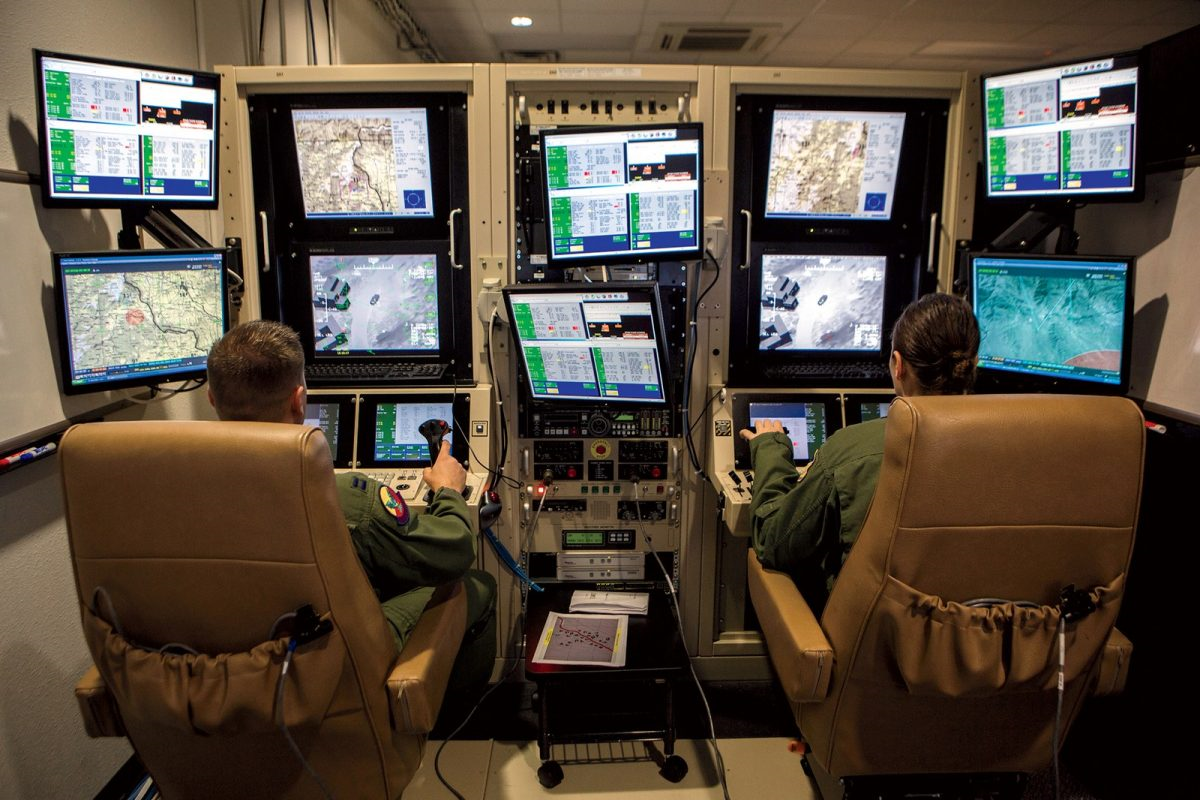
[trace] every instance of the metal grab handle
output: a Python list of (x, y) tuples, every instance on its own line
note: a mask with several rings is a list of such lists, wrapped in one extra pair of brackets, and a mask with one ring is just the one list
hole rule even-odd
[(270, 254), (268, 228), (268, 218), (265, 211), (260, 211), (259, 216), (261, 225), (260, 240), (260, 244), (262, 267), (261, 271), (265, 273), (270, 271), (271, 261)]
[(456, 242), (454, 230), (454, 223), (455, 217), (462, 214), (462, 208), (456, 208), (451, 211), (448, 219), (449, 237), (449, 257), (451, 265), (454, 269), (463, 269), (463, 265), (459, 264), (457, 260), (456, 246)]
[(749, 210), (742, 209), (740, 212), (745, 218), (745, 236), (744, 257), (743, 262), (739, 268), (742, 269), (748, 269), (751, 258), (751, 247), (752, 215)]
[(927, 262), (926, 271), (931, 274), (937, 270), (934, 261), (934, 257), (938, 231), (939, 217), (938, 212), (932, 212), (930, 219), (930, 230), (927, 255)]

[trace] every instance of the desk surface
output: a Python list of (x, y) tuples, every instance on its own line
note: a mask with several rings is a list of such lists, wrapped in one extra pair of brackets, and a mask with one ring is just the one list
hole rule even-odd
[(567, 614), (572, 593), (578, 589), (590, 589), (590, 586), (574, 584), (546, 585), (544, 593), (533, 592), (529, 598), (526, 629), (525, 672), (528, 679), (535, 680), (572, 675), (585, 675), (619, 680), (631, 678), (668, 677), (687, 665), (687, 654), (683, 646), (670, 597), (663, 591), (651, 590), (648, 615), (629, 615), (627, 656), (625, 667), (612, 667), (534, 663), (533, 656), (550, 611)]

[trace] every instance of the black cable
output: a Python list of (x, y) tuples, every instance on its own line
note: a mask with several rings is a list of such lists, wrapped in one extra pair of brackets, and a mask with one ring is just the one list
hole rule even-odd
[[(688, 353), (686, 357), (685, 380), (683, 409), (685, 421), (690, 423), (690, 415), (691, 387), (695, 362), (698, 351), (697, 318), (700, 305), (705, 296), (709, 293), (719, 280), (721, 269), (719, 261), (706, 248), (704, 256), (712, 261), (717, 270), (711, 282), (697, 297), (690, 312), (688, 321), (689, 337)], [(699, 458), (691, 432), (690, 425), (686, 432), (685, 441), (690, 462), (695, 473), (703, 479), (707, 477)]]
[(306, 50), (310, 58), (309, 63), (313, 65), (317, 64), (314, 21), (311, 4), (311, 0), (305, 0), (305, 17), (308, 29), (308, 41), (306, 44)]
[(465, 800), (464, 796), (455, 790), (443, 775), (440, 769), (440, 757), (446, 744), (463, 729), (488, 697), (499, 687), (507, 682), (521, 663), (521, 659), (514, 659), (514, 663), (506, 673), (481, 696), (479, 700), (458, 726), (449, 733), (439, 746), (435, 754), (434, 763), (435, 774), (441, 783), (459, 800)]
[(276, 705), (277, 724), (284, 736), (292, 752), (318, 785), (322, 793), (327, 800), (333, 800), (333, 796), (328, 786), (304, 756), (288, 730), (284, 716), (284, 689), (286, 677), (298, 642), (294, 637), (289, 642), (286, 654), (277, 683), (276, 692)]
[(260, 9), (259, 31), (258, 52), (258, 62), (261, 66), (264, 61), (264, 35), (266, 11), (266, 6), (267, 0), (261, 0)]
[(709, 727), (709, 742), (713, 749), (717, 764), (718, 773), (723, 793), (724, 800), (731, 800), (728, 788), (726, 770), (721, 752), (716, 740), (715, 727), (710, 706), (692, 662), (690, 655), (687, 651), (686, 636), (683, 626), (676, 588), (672, 579), (646, 531), (643, 523), (640, 503), (637, 499), (636, 492), (639, 482), (635, 480), (635, 515), (641, 535), (666, 580), (674, 611), (681, 644), (687, 657), (688, 667), (694, 683), (700, 695)]
[(330, 9), (329, 0), (323, 0), (323, 4), (325, 17), (325, 24), (327, 36), (327, 47), (328, 51), (327, 56), (329, 64), (333, 65), (333, 44), (332, 25), (330, 17)]

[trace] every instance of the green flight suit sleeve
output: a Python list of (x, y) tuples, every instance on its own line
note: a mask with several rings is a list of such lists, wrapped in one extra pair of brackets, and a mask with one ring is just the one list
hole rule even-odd
[(792, 443), (783, 433), (754, 437), (750, 444), (755, 476), (751, 505), (752, 519), (752, 544), (761, 562), (768, 568), (783, 570), (796, 576), (823, 547), (827, 513), (830, 503), (836, 503), (832, 470), (826, 470), (818, 454), (810, 464), (805, 477), (798, 481), (792, 457)]
[(420, 586), (436, 586), (459, 578), (473, 564), (475, 557), (475, 538), (470, 526), (467, 506), (461, 494), (446, 487), (437, 492), (425, 514), (414, 514), (402, 501), (389, 500), (387, 487), (359, 473), (343, 473), (336, 477), (339, 498), (355, 550), (378, 597), (386, 599)]

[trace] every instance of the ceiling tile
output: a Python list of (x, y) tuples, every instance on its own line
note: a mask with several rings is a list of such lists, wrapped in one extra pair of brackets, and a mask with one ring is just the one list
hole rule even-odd
[(851, 16), (816, 13), (803, 20), (793, 31), (791, 35), (806, 38), (824, 38), (830, 36), (860, 38), (878, 29), (884, 24), (883, 20), (869, 16)]
[(828, 61), (828, 66), (841, 68), (874, 69), (890, 67), (897, 61), (898, 56), (873, 56), (858, 54), (851, 54), (847, 51), (832, 58)]
[(1093, 0), (1078, 11), (1082, 18), (1097, 21), (1111, 22), (1117, 24), (1146, 22), (1153, 15), (1173, 9), (1174, 3), (1164, 3), (1159, 0), (1137, 0), (1133, 3), (1129, 0)]
[(475, 10), (474, 0), (404, 0), (403, 4), (416, 17), (421, 16), (416, 12), (423, 12), (429, 10), (457, 10), (464, 9)]
[(533, 12), (527, 15), (533, 20), (533, 26), (526, 28), (516, 28), (510, 23), (514, 13), (493, 11), (481, 11), (478, 16), (485, 30), (493, 34), (534, 32), (541, 33), (556, 33), (562, 31), (558, 10)]
[(906, 6), (909, 0), (826, 0), (820, 9), (825, 12), (851, 15), (860, 14), (868, 14), (883, 18), (889, 17)]
[(587, 63), (594, 64), (617, 63), (628, 63), (631, 59), (631, 54), (629, 50), (611, 50), (570, 49), (560, 51), (563, 63)]
[(732, 0), (648, 0), (646, 7), (646, 13), (665, 14), (689, 14), (696, 12), (721, 16), (727, 13), (732, 4)]
[(894, 60), (897, 57), (911, 54), (922, 45), (918, 40), (906, 39), (889, 39), (871, 38), (858, 40), (845, 51), (847, 55), (856, 55), (866, 57), (890, 57)]
[(538, 49), (545, 49), (562, 51), (569, 49), (594, 49), (631, 51), (634, 44), (634, 37), (617, 35), (568, 36), (559, 34), (495, 34), (493, 39), (498, 47), (505, 50)]
[(638, 34), (641, 28), (641, 20), (639, 15), (626, 15), (614, 13), (609, 14), (589, 13), (564, 13), (561, 20), (563, 32), (569, 35), (574, 35), (591, 37), (595, 33), (600, 33), (606, 35), (618, 34), (632, 36)]
[(559, 0), (503, 0), (499, 2), (495, 0), (474, 0), (474, 5), (480, 13), (506, 13), (509, 17), (516, 16), (532, 16), (536, 13), (557, 12), (559, 8)]
[(903, 19), (898, 17), (887, 21), (880, 31), (893, 38), (911, 38), (927, 40), (946, 39), (1010, 41), (1023, 36), (1036, 29), (1039, 25), (1029, 23), (971, 22), (936, 19), (931, 20)]
[(815, 39), (799, 38), (793, 36), (783, 40), (772, 52), (794, 53), (811, 52), (832, 55), (840, 53), (856, 41), (857, 39), (850, 37), (827, 36)]
[(647, 4), (646, 0), (559, 0), (559, 8), (564, 14), (570, 12), (594, 13), (603, 11), (613, 14), (623, 14), (640, 16)]
[[(809, 14), (820, 4), (820, 0), (789, 0), (785, 3), (778, 0), (734, 0), (726, 15), (726, 20), (742, 22), (754, 18), (779, 21), (799, 19)], [(895, 0), (883, 0), (894, 5)], [(839, 11), (842, 4), (840, 0), (838, 3)]]
[(1193, 0), (1177, 0), (1173, 2), (1165, 2), (1156, 4), (1162, 9), (1145, 20), (1149, 23), (1175, 25), (1177, 31), (1200, 23), (1200, 3)]

